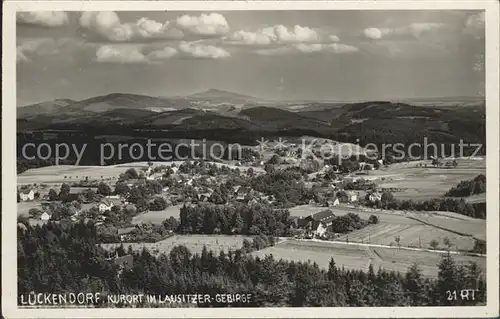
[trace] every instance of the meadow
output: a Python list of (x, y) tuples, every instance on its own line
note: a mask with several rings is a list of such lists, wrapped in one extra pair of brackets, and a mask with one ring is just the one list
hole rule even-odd
[[(353, 269), (368, 270), (369, 265), (372, 264), (375, 270), (382, 268), (389, 270), (400, 271), (406, 271), (415, 261), (420, 267), (424, 275), (431, 277), (437, 276), (438, 269), (436, 266), (441, 258), (441, 254), (437, 252), (417, 251), (394, 248), (376, 248), (353, 244), (344, 244), (329, 242), (287, 240), (276, 245), (251, 253), (255, 256), (263, 257), (270, 254), (276, 259), (316, 262), (321, 267), (327, 269), (331, 258), (334, 258), (336, 265), (348, 269)], [(469, 256), (453, 255), (457, 263), (464, 264), (474, 261), (484, 270), (486, 266), (486, 258)]]
[(167, 219), (171, 217), (178, 219), (180, 218), (180, 211), (181, 205), (177, 205), (173, 206), (168, 206), (165, 210), (159, 211), (149, 211), (145, 213), (142, 213), (138, 215), (133, 217), (132, 222), (134, 224), (148, 223), (155, 224), (161, 224)]

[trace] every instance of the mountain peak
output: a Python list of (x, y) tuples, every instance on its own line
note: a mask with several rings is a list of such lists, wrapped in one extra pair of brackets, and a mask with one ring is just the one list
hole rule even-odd
[(223, 90), (211, 88), (205, 91), (189, 95), (188, 97), (193, 98), (236, 98), (240, 99), (251, 100), (256, 99), (253, 97)]

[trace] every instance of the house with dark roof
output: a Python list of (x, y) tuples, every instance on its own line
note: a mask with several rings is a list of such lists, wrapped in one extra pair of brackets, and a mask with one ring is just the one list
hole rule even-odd
[(296, 228), (304, 228), (309, 230), (313, 235), (318, 236), (323, 236), (327, 230), (329, 226), (331, 226), (332, 222), (335, 217), (334, 212), (328, 209), (311, 215), (306, 217), (300, 218), (295, 221)]

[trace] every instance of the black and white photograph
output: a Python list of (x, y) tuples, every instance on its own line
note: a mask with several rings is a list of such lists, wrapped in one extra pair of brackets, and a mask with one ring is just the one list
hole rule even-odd
[[(389, 1), (362, 7), (283, 3), (272, 6), (223, 1), (207, 6), (181, 3), (100, 2), (95, 5), (62, 5), (18, 3), (3, 14), (13, 23), (7, 42), (10, 65), (3, 71), (4, 93), (2, 124), (6, 144), (3, 148), (3, 250), (3, 279), (9, 280), (9, 292), (1, 295), (14, 317), (89, 316), (119, 316), (246, 317), (285, 316), (291, 317), (382, 316), (430, 316), (418, 309), (437, 309), (433, 316), (499, 317), (498, 308), (498, 162), (498, 3), (485, 1), (456, 7), (391, 5)], [(497, 38), (488, 36), (488, 25)]]

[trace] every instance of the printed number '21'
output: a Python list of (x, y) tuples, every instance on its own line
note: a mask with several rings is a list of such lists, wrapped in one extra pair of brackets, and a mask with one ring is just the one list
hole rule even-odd
[(453, 300), (457, 300), (457, 294), (456, 290), (452, 291), (448, 290), (447, 292), (446, 290), (447, 300), (451, 301)]

